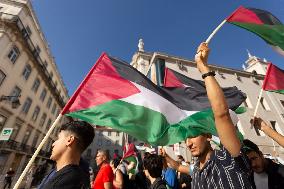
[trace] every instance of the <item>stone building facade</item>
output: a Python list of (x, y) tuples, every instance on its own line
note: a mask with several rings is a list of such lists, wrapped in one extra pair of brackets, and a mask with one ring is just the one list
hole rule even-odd
[[(4, 140), (0, 141), (0, 181), (2, 180), (7, 170), (11, 167), (16, 171), (16, 178), (21, 173), (25, 166), (49, 128), (58, 115), (68, 99), (68, 92), (63, 82), (51, 52), (32, 7), (31, 3), (27, 0), (16, 0), (10, 1), (4, 0), (0, 0), (0, 98), (0, 131), (7, 128), (12, 128), (12, 133), (8, 140)], [(51, 145), (55, 139), (58, 128), (57, 126), (38, 156), (35, 162), (37, 164), (41, 164), (49, 158)], [(20, 105), (17, 107), (11, 106), (19, 99)], [(63, 118), (60, 123), (61, 124), (67, 120)]]

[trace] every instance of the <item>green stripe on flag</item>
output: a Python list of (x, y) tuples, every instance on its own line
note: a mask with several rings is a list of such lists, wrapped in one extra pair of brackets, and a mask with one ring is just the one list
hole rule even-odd
[(266, 91), (273, 92), (283, 94), (284, 94), (284, 90), (268, 90)]
[(77, 118), (101, 126), (107, 126), (112, 128), (129, 134), (139, 140), (144, 141), (152, 145), (159, 145), (161, 146), (173, 144), (184, 140), (188, 137), (197, 136), (206, 133), (217, 134), (215, 127), (213, 115), (212, 111), (210, 110), (198, 112), (175, 124), (169, 124), (167, 121), (165, 116), (158, 112), (147, 108), (119, 100), (114, 100), (91, 108), (70, 113), (65, 115)]
[(247, 108), (242, 106), (243, 107), (239, 107), (235, 110), (233, 111), (237, 114), (241, 114), (246, 112), (247, 110)]
[(248, 30), (256, 34), (266, 41), (269, 44), (280, 47), (283, 51), (284, 49), (284, 25), (276, 25), (258, 24), (248, 23), (232, 22), (228, 22), (230, 23)]

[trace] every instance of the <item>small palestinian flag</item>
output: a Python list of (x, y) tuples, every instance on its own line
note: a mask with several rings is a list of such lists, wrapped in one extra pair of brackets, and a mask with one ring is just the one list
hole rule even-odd
[(266, 91), (274, 92), (282, 94), (284, 94), (284, 70), (281, 69), (271, 63), (270, 62), (267, 68), (267, 72), (263, 83), (262, 89)]
[[(211, 106), (207, 94), (205, 84), (203, 81), (193, 79), (186, 76), (168, 68), (165, 68), (164, 87), (165, 91), (167, 91), (170, 95), (174, 97), (176, 102), (179, 101), (180, 106), (184, 106), (186, 107), (193, 106), (197, 110), (203, 110), (211, 108)], [(233, 110), (236, 110), (246, 98), (246, 95), (242, 92), (236, 87), (225, 87), (227, 88), (222, 88), (229, 108)]]
[(257, 9), (253, 8), (245, 8), (241, 6), (231, 15), (227, 18), (227, 22), (243, 28), (254, 33), (260, 37), (273, 47), (275, 50), (284, 56), (284, 25), (274, 16), (271, 13), (264, 10)]
[(205, 133), (217, 134), (214, 122), (214, 117), (211, 109), (199, 111), (200, 106), (195, 108), (196, 103), (185, 107), (175, 100), (175, 96), (172, 96), (162, 88), (152, 83), (149, 79), (127, 63), (111, 57), (104, 53), (98, 60), (69, 101), (63, 110), (61, 114), (81, 119), (96, 125), (107, 126), (126, 133), (140, 140), (148, 143), (152, 145), (158, 145), (162, 146), (176, 143), (184, 140), (188, 137), (196, 136)]

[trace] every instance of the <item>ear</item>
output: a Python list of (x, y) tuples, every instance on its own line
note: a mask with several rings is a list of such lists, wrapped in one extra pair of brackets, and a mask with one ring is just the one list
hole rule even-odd
[(206, 136), (208, 142), (210, 142), (212, 139), (212, 134), (208, 134), (204, 135)]
[(76, 138), (72, 135), (69, 135), (67, 139), (66, 146), (70, 146), (74, 143), (75, 139)]

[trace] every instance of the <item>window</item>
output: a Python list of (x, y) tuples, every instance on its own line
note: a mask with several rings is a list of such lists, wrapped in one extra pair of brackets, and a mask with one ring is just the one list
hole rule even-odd
[(32, 128), (30, 127), (29, 126), (26, 130), (25, 134), (22, 140), (23, 145), (24, 144), (27, 144), (29, 138), (31, 134)]
[(27, 25), (25, 29), (26, 32), (30, 37), (32, 33), (30, 27)]
[(284, 100), (280, 100), (280, 102), (283, 108), (284, 108)]
[(246, 100), (243, 102), (244, 106), (249, 108), (253, 108), (248, 96), (247, 96)]
[(52, 80), (53, 76), (53, 72), (50, 72), (50, 77)]
[(0, 71), (0, 86), (1, 86), (6, 77), (6, 75), (1, 69)]
[(31, 89), (33, 91), (36, 93), (38, 89), (40, 84), (40, 80), (37, 78), (36, 78)]
[(2, 130), (6, 122), (7, 118), (3, 115), (0, 114), (0, 132), (2, 132)]
[(16, 85), (10, 94), (10, 96), (19, 96), (21, 93), (21, 89), (17, 86)]
[(106, 143), (107, 146), (110, 146), (111, 145), (111, 141), (109, 140), (107, 140)]
[(111, 136), (111, 132), (109, 130), (108, 135), (109, 136)]
[(36, 48), (37, 55), (39, 55), (41, 51), (40, 47), (37, 45)]
[(13, 64), (15, 63), (20, 54), (20, 53), (19, 49), (15, 46), (13, 46), (8, 55), (8, 57)]
[(16, 85), (10, 94), (10, 96), (14, 96), (11, 100), (11, 101), (15, 100), (19, 97), (21, 93), (21, 89), (17, 86)]
[(98, 141), (98, 146), (101, 146), (102, 144), (102, 140), (100, 138)]
[(21, 126), (22, 125), (18, 123), (14, 123), (16, 124), (14, 125), (12, 133), (10, 137), (10, 140), (16, 140), (16, 138), (20, 130)]
[(252, 77), (252, 81), (257, 85), (259, 85), (259, 81), (254, 77)]
[(269, 106), (268, 105), (268, 104), (264, 98), (262, 96), (260, 102), (261, 104), (263, 109), (266, 110), (270, 111), (271, 110)]
[(226, 76), (225, 78), (224, 73), (218, 71), (218, 73), (217, 71), (218, 75), (221, 75), (219, 76), (223, 79), (226, 79)]
[(32, 70), (31, 66), (27, 64), (24, 69), (22, 74), (26, 81), (27, 79), (28, 81), (28, 79), (30, 75)]
[(116, 132), (116, 136), (119, 136), (120, 132)]
[(51, 113), (54, 114), (55, 114), (56, 108), (56, 103), (53, 104), (55, 105), (53, 105)]
[(43, 65), (46, 69), (48, 65), (47, 61), (44, 61)]
[(43, 113), (43, 114), (40, 120), (39, 125), (42, 127), (44, 124), (47, 116), (46, 113)]
[(39, 138), (40, 134), (37, 130), (33, 138), (32, 145), (30, 146), (35, 147), (36, 147), (37, 142)]
[(28, 97), (27, 98), (23, 105), (22, 110), (23, 113), (27, 114), (29, 110), (32, 103), (32, 99)]
[(40, 110), (40, 109), (37, 105), (32, 116), (32, 120), (35, 121), (37, 120)]
[(57, 117), (60, 113), (61, 109), (59, 107), (57, 110), (57, 115), (56, 113)]
[(43, 102), (45, 99), (47, 91), (46, 89), (43, 89), (41, 95), (40, 96), (40, 100)]
[(52, 97), (50, 96), (47, 102), (47, 108), (49, 109), (51, 106), (52, 101)]
[(46, 129), (46, 131), (50, 128), (51, 124), (51, 119), (49, 119), (46, 125), (45, 131)]
[(236, 79), (241, 82), (242, 80), (240, 76), (236, 73), (235, 72)]

